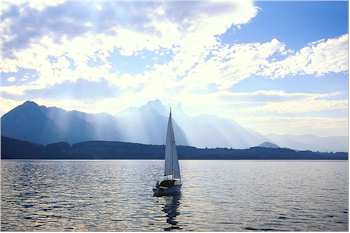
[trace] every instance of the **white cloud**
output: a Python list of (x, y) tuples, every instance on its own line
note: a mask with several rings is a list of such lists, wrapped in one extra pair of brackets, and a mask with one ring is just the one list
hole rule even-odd
[(339, 92), (323, 93), (319, 93), (297, 92), (288, 92), (280, 90), (258, 90), (251, 92), (236, 92), (224, 91), (216, 92), (212, 94), (209, 94), (209, 96), (214, 96), (221, 101), (230, 103), (238, 101), (244, 102), (248, 101), (249, 102), (261, 102), (265, 103), (274, 102), (278, 102), (283, 103), (292, 100), (292, 101), (309, 99), (311, 100), (328, 99), (333, 97), (337, 97), (341, 94)]
[(203, 57), (197, 60), (197, 64), (188, 73), (184, 80), (187, 86), (199, 86), (204, 89), (210, 84), (216, 84), (219, 89), (226, 89), (245, 79), (255, 75), (261, 75), (270, 78), (281, 78), (289, 76), (309, 74), (318, 76), (333, 72), (333, 73), (348, 72), (348, 34), (335, 38), (314, 42), (296, 52), (291, 51), (285, 44), (276, 39), (263, 43), (242, 43), (230, 45), (225, 45), (217, 44), (216, 49), (212, 51), (211, 57), (207, 60)]
[(312, 135), (333, 136), (343, 136), (348, 135), (348, 117), (322, 117), (300, 116), (293, 116), (295, 117), (287, 116), (248, 116), (244, 118), (234, 119), (239, 123), (244, 126), (252, 128), (258, 132), (265, 134), (288, 134), (297, 135), (308, 134)]
[(281, 78), (294, 75), (313, 75), (320, 76), (332, 72), (336, 73), (348, 71), (348, 34), (336, 38), (326, 39), (314, 42), (310, 44), (284, 59), (270, 63), (262, 70), (261, 74), (274, 78)]
[[(40, 41), (42, 37), (49, 36), (57, 42), (65, 38), (85, 37), (88, 33), (107, 37), (107, 41), (102, 37), (103, 44), (108, 44), (120, 49), (121, 53), (130, 55), (142, 50), (157, 50), (161, 48), (170, 48), (181, 45), (183, 39), (195, 33), (202, 41), (225, 32), (229, 27), (246, 23), (257, 14), (257, 10), (251, 1), (236, 1), (198, 1), (188, 2), (184, 1), (150, 2), (101, 1), (97, 2), (71, 1), (64, 2), (60, 1), (48, 1), (49, 3), (42, 1), (33, 1), (27, 4), (21, 2), (14, 2), (12, 10), (3, 11), (3, 27), (7, 29), (1, 34), (10, 38), (10, 41), (5, 40), (4, 47), (5, 51), (22, 50)], [(18, 16), (14, 12), (24, 10), (24, 13)], [(100, 46), (100, 38), (96, 38), (98, 43), (93, 45), (96, 47)], [(160, 11), (162, 14), (153, 14)], [(114, 40), (109, 40), (111, 35)], [(41, 11), (37, 11), (40, 7)]]
[(207, 60), (202, 59), (188, 74), (184, 79), (186, 84), (191, 85), (201, 85), (205, 88), (208, 84), (216, 84), (221, 89), (226, 89), (246, 78), (258, 73), (261, 69), (261, 67), (268, 64), (268, 59), (275, 54), (283, 54), (286, 52), (285, 45), (276, 39), (272, 39), (271, 41), (263, 43), (247, 43), (235, 44), (231, 46), (227, 45), (219, 45), (212, 53), (211, 57)]
[(50, 6), (56, 6), (63, 3), (66, 0), (52, 0), (48, 1), (44, 0), (33, 0), (29, 1), (25, 0), (3, 0), (1, 4), (0, 5), (1, 6), (0, 9), (1, 12), (7, 11), (11, 6), (21, 6), (28, 5), (30, 8), (41, 11), (42, 10)]
[(347, 110), (348, 106), (348, 101), (343, 99), (339, 100), (331, 100), (317, 99), (307, 98), (307, 99), (287, 101), (281, 102), (268, 102), (262, 106), (250, 108), (246, 108), (245, 111), (252, 113), (254, 112), (259, 113), (291, 113), (296, 114), (312, 112), (317, 112), (333, 110)]
[[(20, 33), (13, 38), (13, 34), (20, 23), (25, 24), (22, 28), (26, 32), (26, 28), (33, 26), (31, 22), (41, 18), (51, 12), (40, 7), (40, 12), (34, 19), (26, 18), (26, 13), (17, 19), (9, 17), (5, 19), (3, 34), (5, 43), (4, 47), (11, 50), (12, 56), (4, 55), (1, 70), (5, 72), (16, 72), (20, 68), (32, 69), (38, 72), (38, 79), (11, 92), (20, 94), (27, 90), (35, 88), (43, 88), (64, 82), (68, 80), (72, 81), (80, 79), (95, 80), (103, 78), (108, 79), (111, 83), (118, 84), (122, 87), (127, 88), (158, 82), (173, 85), (176, 78), (183, 75), (207, 55), (208, 51), (218, 44), (216, 36), (222, 34), (233, 25), (238, 25), (246, 23), (257, 14), (257, 10), (251, 1), (241, 1), (175, 2), (138, 2), (108, 2), (93, 3), (90, 8), (80, 2), (67, 2), (59, 5), (60, 2), (50, 5), (51, 9), (58, 5), (61, 14), (50, 20), (64, 25), (68, 22), (72, 24), (72, 28), (78, 28), (80, 23), (89, 24), (88, 28), (83, 27), (84, 33), (69, 34), (69, 27), (58, 32), (44, 21), (38, 26), (45, 28), (38, 30), (37, 36), (30, 39), (31, 33)], [(143, 50), (158, 51), (163, 48), (167, 48), (172, 50), (174, 54), (173, 60), (164, 66), (156, 66), (141, 77), (136, 77), (129, 75), (118, 76), (111, 72), (111, 60), (108, 60), (110, 53), (116, 49), (123, 55), (132, 56)], [(69, 7), (72, 12), (76, 10), (87, 11), (86, 13), (97, 14), (98, 20), (90, 22), (90, 18), (84, 18), (85, 14), (66, 15), (63, 10)], [(87, 64), (90, 57), (99, 58), (102, 62), (98, 66), (92, 67)], [(104, 14), (109, 14), (112, 18), (100, 29), (93, 29), (99, 21), (109, 20)], [(127, 16), (123, 16), (124, 22), (115, 16), (120, 10), (131, 11)], [(20, 2), (17, 7), (21, 9), (38, 9), (33, 5), (27, 5)], [(147, 85), (146, 91), (152, 93), (155, 85)], [(23, 40), (26, 44), (19, 48), (13, 47)], [(52, 63), (48, 57), (54, 57), (58, 60)], [(21, 17), (28, 20), (25, 22), (21, 21)], [(26, 38), (15, 41), (21, 36)], [(72, 69), (71, 60), (75, 64)], [(154, 15), (155, 9), (159, 13)]]
[[(95, 81), (103, 78), (125, 89), (133, 89), (143, 87), (145, 94), (164, 96), (166, 91), (177, 90), (188, 92), (196, 92), (207, 91), (208, 85), (216, 85), (218, 89), (224, 90), (253, 75), (264, 75), (272, 78), (305, 73), (309, 74), (314, 73), (318, 75), (330, 72), (339, 72), (346, 71), (347, 52), (344, 48), (347, 40), (347, 35), (337, 38), (315, 42), (295, 53), (288, 50), (285, 44), (275, 39), (262, 43), (244, 43), (229, 45), (221, 44), (215, 37), (224, 33), (229, 27), (246, 23), (258, 13), (251, 1), (233, 1), (231, 2), (203, 2), (193, 6), (185, 2), (173, 2), (158, 4), (141, 4), (138, 15), (146, 14), (142, 17), (147, 21), (137, 21), (132, 13), (130, 20), (137, 25), (130, 28), (123, 24), (115, 24), (106, 29), (109, 33), (93, 30), (72, 36), (63, 34), (59, 39), (54, 36), (56, 32), (46, 34), (30, 43), (28, 47), (14, 51), (14, 57), (4, 57), (1, 69), (5, 72), (15, 72), (20, 68), (34, 69), (38, 72), (38, 79), (14, 92), (20, 93), (33, 88), (43, 88), (61, 83), (68, 80), (72, 81), (80, 79)], [(117, 49), (121, 54), (133, 56), (142, 50), (157, 51), (163, 48), (170, 48), (175, 56), (168, 64), (152, 66), (146, 73), (139, 75), (117, 75), (111, 71), (111, 60), (108, 59), (111, 52)], [(102, 11), (108, 6), (107, 2), (101, 2), (94, 7), (84, 8), (90, 12), (94, 9), (98, 12)], [(91, 57), (99, 59), (102, 63), (93, 67), (89, 66), (88, 62)], [(50, 63), (49, 56), (55, 57), (57, 62)], [(174, 9), (184, 9), (183, 13), (178, 10), (174, 13)], [(135, 1), (131, 7), (139, 6)], [(131, 6), (122, 4), (122, 8)], [(283, 57), (276, 61), (276, 57)], [(161, 14), (152, 14), (156, 11)], [(155, 87), (161, 84), (162, 88)]]
[[(314, 93), (292, 92), (288, 92), (277, 90), (259, 90), (261, 91), (247, 92), (231, 92), (223, 91), (207, 95), (206, 98), (213, 99), (213, 104), (220, 102), (223, 106), (220, 108), (233, 109), (236, 113), (237, 111), (242, 115), (248, 116), (250, 115), (259, 116), (263, 115), (267, 116), (278, 115), (290, 115), (290, 114), (302, 116), (306, 115), (309, 113), (320, 113), (330, 111), (336, 111), (340, 110), (345, 112), (348, 108), (348, 100), (344, 98), (340, 92)], [(205, 100), (205, 102), (210, 102), (209, 100)]]
[(314, 93), (292, 92), (288, 92), (277, 90), (258, 90), (260, 91), (248, 92), (239, 92), (221, 91), (200, 95), (192, 93), (185, 93), (178, 95), (179, 101), (188, 107), (199, 104), (200, 108), (203, 105), (215, 112), (218, 111), (228, 113), (225, 115), (231, 115), (238, 112), (244, 114), (258, 114), (267, 113), (269, 116), (272, 113), (301, 113), (325, 111), (342, 109), (347, 110), (347, 100), (341, 98), (341, 93), (336, 92), (326, 93)]
[(10, 77), (8, 77), (7, 80), (9, 82), (15, 82), (16, 80), (16, 78), (12, 76)]

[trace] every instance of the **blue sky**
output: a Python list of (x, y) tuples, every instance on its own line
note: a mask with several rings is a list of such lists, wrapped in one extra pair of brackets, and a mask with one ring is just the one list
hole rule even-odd
[(1, 7), (2, 21), (0, 26), (3, 60), (1, 67), (1, 115), (28, 99), (47, 105), (90, 112), (106, 112), (117, 114), (127, 108), (144, 104), (150, 100), (159, 99), (163, 104), (176, 106), (180, 104), (186, 113), (194, 115), (201, 114), (213, 114), (233, 120), (244, 126), (265, 134), (275, 133), (286, 134), (347, 135), (348, 89), (348, 2), (324, 1), (233, 1), (225, 2), (191, 1), (147, 2), (134, 1), (75, 1), (55, 0), (51, 1), (4, 1)]
[(328, 2), (330, 1), (292, 1), (288, 2), (276, 1), (260, 1), (255, 4), (259, 9), (259, 13), (247, 24), (239, 29), (233, 28), (221, 36), (223, 41), (228, 43), (235, 42), (246, 42), (267, 41), (276, 38), (288, 44), (288, 47), (295, 50), (303, 47), (308, 43), (326, 38), (331, 38), (348, 33), (348, 21), (346, 20), (348, 16), (348, 2), (344, 1)]
[[(260, 9), (260, 13), (246, 25), (239, 29), (232, 28), (221, 37), (222, 41), (226, 43), (243, 43), (259, 41), (268, 41), (273, 38), (277, 38), (287, 44), (290, 49), (297, 50), (302, 48), (308, 43), (326, 38), (331, 38), (340, 36), (348, 33), (348, 2), (344, 1), (338, 1), (334, 2), (324, 1), (301, 2), (297, 1), (293, 2), (265, 1), (255, 3)], [(262, 77), (254, 76), (239, 83), (232, 88), (236, 91), (252, 91), (262, 89), (279, 89), (294, 92), (325, 92), (340, 91), (348, 93), (348, 73), (335, 74), (327, 74), (320, 78), (309, 75), (303, 75), (288, 77), (282, 80), (273, 80)]]

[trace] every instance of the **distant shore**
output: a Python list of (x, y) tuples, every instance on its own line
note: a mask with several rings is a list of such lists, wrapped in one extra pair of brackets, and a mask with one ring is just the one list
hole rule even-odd
[[(80, 160), (115, 159), (149, 159), (151, 160), (164, 159), (164, 145), (151, 145), (135, 143), (106, 141), (90, 141), (77, 143), (71, 145), (65, 142), (61, 142), (45, 145), (33, 143), (2, 136), (1, 139), (1, 159), (51, 159)], [(199, 148), (188, 146), (177, 146), (179, 159), (186, 160), (348, 160), (348, 152), (326, 152), (298, 151), (287, 148), (276, 148), (254, 147), (246, 149), (216, 148)]]

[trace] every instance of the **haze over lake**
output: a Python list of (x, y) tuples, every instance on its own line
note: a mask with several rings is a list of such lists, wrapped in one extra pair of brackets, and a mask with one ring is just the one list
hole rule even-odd
[(152, 197), (152, 187), (163, 171), (163, 161), (149, 160), (82, 161), (14, 160), (2, 160), (1, 167), (1, 230), (6, 231), (135, 231), (157, 231), (170, 230), (193, 231), (236, 231), (259, 230), (320, 231), (348, 231), (348, 161), (180, 161), (183, 175), (182, 195), (178, 198), (166, 197)]

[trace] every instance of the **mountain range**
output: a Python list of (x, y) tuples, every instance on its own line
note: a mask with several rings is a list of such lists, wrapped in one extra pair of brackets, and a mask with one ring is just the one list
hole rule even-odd
[[(119, 141), (148, 144), (164, 144), (169, 109), (158, 100), (153, 100), (142, 106), (129, 108), (119, 113), (114, 116), (106, 113), (93, 114), (76, 111), (67, 111), (60, 108), (43, 106), (31, 101), (27, 101), (8, 112), (1, 117), (1, 134), (5, 136), (40, 144), (48, 144), (63, 141), (70, 143), (95, 140), (114, 141)], [(255, 146), (267, 142), (284, 147), (302, 150), (327, 151), (348, 151), (347, 137), (329, 137), (281, 135), (271, 135), (265, 136), (243, 127), (231, 120), (210, 115), (189, 116), (180, 108), (176, 108), (173, 112), (174, 129), (177, 144), (201, 147), (224, 147), (241, 149)]]
[[(46, 145), (38, 144), (1, 136), (1, 159), (45, 159), (49, 160), (56, 159), (110, 159), (164, 159), (165, 145), (153, 145), (136, 143), (112, 141), (89, 141), (77, 143), (71, 145), (66, 142), (60, 142)], [(327, 152), (297, 151), (286, 148), (270, 148), (259, 146), (244, 149), (218, 148), (198, 148), (190, 146), (177, 146), (178, 155), (181, 160), (185, 159), (198, 160), (348, 160), (348, 153), (342, 152), (331, 153)]]

